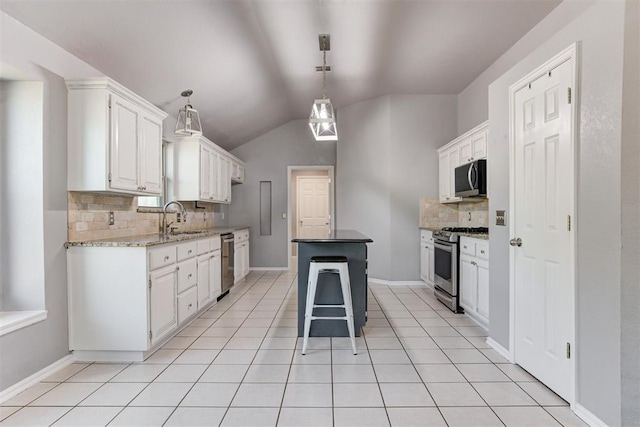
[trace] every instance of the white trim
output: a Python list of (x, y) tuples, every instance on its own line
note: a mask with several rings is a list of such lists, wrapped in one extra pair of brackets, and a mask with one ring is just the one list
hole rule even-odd
[(287, 267), (250, 267), (249, 271), (287, 271), (290, 269)]
[(292, 269), (291, 261), (292, 257), (291, 242), (291, 231), (293, 226), (291, 223), (292, 214), (291, 205), (291, 182), (292, 172), (295, 170), (323, 170), (327, 171), (330, 182), (329, 188), (330, 216), (330, 229), (335, 230), (335, 165), (322, 165), (302, 166), (287, 166), (287, 240), (288, 270)]
[(39, 310), (35, 311), (18, 311), (0, 312), (0, 336), (7, 334), (45, 320), (48, 314), (47, 310)]
[(422, 281), (391, 281), (373, 278), (368, 278), (368, 282), (390, 286), (424, 286), (422, 287), (431, 288), (428, 284)]
[(34, 385), (58, 371), (73, 363), (74, 359), (73, 355), (69, 354), (19, 382), (5, 389), (0, 392), (0, 403), (8, 400), (12, 398), (28, 388)]
[[(515, 182), (515, 128), (514, 130), (516, 108), (515, 103), (515, 96), (516, 92), (552, 69), (568, 61), (573, 61), (571, 88), (572, 86), (571, 141), (573, 152), (573, 162), (571, 174), (573, 178), (573, 197), (570, 215), (573, 221), (573, 231), (571, 235), (571, 246), (570, 263), (573, 267), (572, 271), (571, 284), (573, 288), (573, 306), (568, 308), (573, 312), (572, 327), (573, 332), (572, 345), (577, 349), (576, 318), (577, 314), (576, 255), (577, 205), (577, 177), (578, 145), (579, 91), (578, 85), (580, 68), (579, 57), (580, 42), (575, 42), (509, 87), (509, 182)], [(510, 246), (509, 251), (509, 330), (510, 346), (508, 359), (516, 364), (515, 343), (515, 248)], [(515, 185), (509, 185), (509, 210), (511, 214), (509, 225), (509, 235), (515, 238)], [(571, 359), (573, 379), (571, 393), (568, 400), (572, 407), (577, 400), (577, 368), (576, 357)]]
[(511, 352), (490, 337), (487, 337), (486, 342), (486, 344), (490, 346), (491, 348), (497, 352), (503, 357), (508, 360), (512, 363), (514, 363), (513, 359), (511, 357)]
[(587, 409), (581, 405), (576, 402), (573, 408), (575, 414), (590, 426), (593, 427), (607, 427), (608, 425)]

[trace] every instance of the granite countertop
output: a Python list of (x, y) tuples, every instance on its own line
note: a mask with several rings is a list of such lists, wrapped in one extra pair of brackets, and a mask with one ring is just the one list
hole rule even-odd
[(431, 231), (433, 232), (441, 229), (441, 227), (435, 227), (419, 226), (419, 230), (420, 229)]
[(196, 232), (188, 232), (165, 236), (162, 233), (102, 239), (87, 241), (65, 242), (65, 248), (74, 247), (147, 247), (159, 245), (168, 244), (214, 236), (250, 228), (249, 226), (232, 226), (230, 227), (217, 227), (213, 229), (204, 230)]
[(472, 238), (482, 240), (489, 240), (489, 233), (459, 233), (460, 236)]
[(355, 230), (332, 230), (327, 237), (319, 238), (301, 238), (293, 239), (292, 242), (297, 243), (371, 243), (373, 240)]

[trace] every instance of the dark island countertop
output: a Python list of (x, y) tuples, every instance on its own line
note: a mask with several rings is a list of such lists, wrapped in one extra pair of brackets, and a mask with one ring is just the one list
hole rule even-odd
[(354, 230), (332, 230), (327, 237), (317, 238), (300, 238), (292, 239), (292, 242), (297, 243), (370, 243), (374, 241), (372, 239)]

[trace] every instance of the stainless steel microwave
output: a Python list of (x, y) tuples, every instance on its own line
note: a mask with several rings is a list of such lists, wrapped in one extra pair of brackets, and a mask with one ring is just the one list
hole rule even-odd
[(481, 159), (456, 167), (454, 172), (455, 186), (455, 197), (487, 197), (486, 184), (486, 159)]

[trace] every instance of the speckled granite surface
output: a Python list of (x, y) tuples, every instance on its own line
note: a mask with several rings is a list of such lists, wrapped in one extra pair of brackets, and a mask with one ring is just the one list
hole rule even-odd
[(159, 233), (125, 237), (83, 241), (65, 242), (65, 248), (74, 247), (146, 247), (174, 243), (191, 240), (214, 236), (226, 233), (251, 228), (247, 226), (235, 226), (233, 227), (218, 227), (198, 232), (192, 232), (165, 236)]

